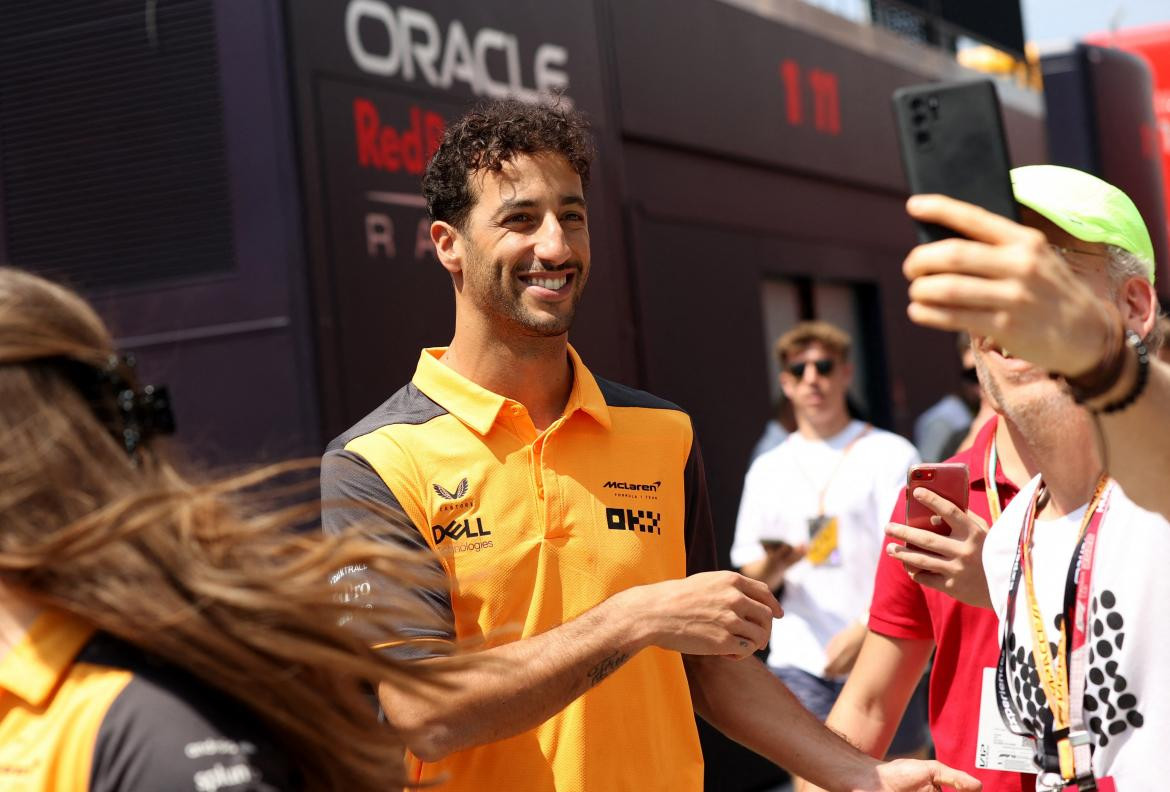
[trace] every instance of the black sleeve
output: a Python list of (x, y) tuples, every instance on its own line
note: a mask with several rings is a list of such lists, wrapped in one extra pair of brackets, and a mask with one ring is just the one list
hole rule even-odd
[(135, 675), (113, 702), (99, 728), (88, 789), (94, 792), (185, 792), (275, 792), (302, 788), (290, 762), (248, 711), (215, 691), (194, 683), (165, 683)]
[[(384, 481), (362, 456), (339, 448), (328, 452), (323, 456), (321, 472), (322, 518), (324, 531), (336, 534), (355, 524), (367, 524), (369, 537), (419, 552), (420, 558), (428, 557), (429, 579), (446, 581), (445, 573), (420, 532)], [(409, 585), (401, 580), (374, 573), (363, 565), (340, 569), (332, 578), (348, 601), (366, 601), (370, 607), (390, 607), (403, 614), (398, 626), (401, 635), (409, 639), (421, 639), (416, 643), (386, 642), (386, 636), (368, 636), (369, 645), (380, 646), (398, 659), (412, 659), (449, 654), (449, 645), (455, 638), (454, 620), (449, 591), (445, 585), (425, 586)], [(363, 504), (376, 506), (379, 511), (363, 508)]]
[(695, 436), (685, 469), (684, 478), (686, 497), (685, 520), (685, 536), (687, 556), (687, 575), (718, 569), (715, 535), (708, 494), (706, 478), (698, 438)]

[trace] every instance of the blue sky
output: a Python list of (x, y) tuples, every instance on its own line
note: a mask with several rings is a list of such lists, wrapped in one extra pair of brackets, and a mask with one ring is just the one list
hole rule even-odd
[(1083, 35), (1109, 29), (1115, 16), (1121, 29), (1159, 23), (1170, 23), (1170, 0), (1022, 0), (1022, 13), (1026, 40), (1042, 43), (1078, 38)]

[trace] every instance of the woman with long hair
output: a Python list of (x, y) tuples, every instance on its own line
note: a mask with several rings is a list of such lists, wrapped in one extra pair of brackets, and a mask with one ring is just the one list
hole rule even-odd
[(394, 636), (406, 616), (395, 603), (354, 602), (331, 586), (332, 573), (356, 564), (401, 585), (419, 585), (429, 573), (404, 552), (353, 533), (330, 537), (311, 529), (319, 503), (289, 504), (287, 480), (305, 465), (291, 464), (222, 481), (198, 482), (177, 472), (149, 439), (161, 414), (149, 390), (138, 389), (129, 367), (115, 355), (109, 332), (92, 309), (71, 291), (19, 270), (0, 267), (0, 789), (183, 790), (386, 790), (403, 779), (401, 742), (378, 718), (367, 691), (379, 682), (443, 689), (421, 664), (408, 665), (377, 653), (362, 636)]

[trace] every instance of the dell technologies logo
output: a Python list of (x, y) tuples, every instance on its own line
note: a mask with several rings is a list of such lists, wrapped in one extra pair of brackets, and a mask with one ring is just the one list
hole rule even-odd
[(474, 525), (471, 517), (460, 520), (453, 520), (446, 525), (435, 525), (431, 527), (433, 539), (436, 545), (440, 545), (444, 540), (449, 539), (456, 541), (463, 539), (473, 539), (491, 536), (491, 532), (485, 528), (481, 518), (474, 518)]

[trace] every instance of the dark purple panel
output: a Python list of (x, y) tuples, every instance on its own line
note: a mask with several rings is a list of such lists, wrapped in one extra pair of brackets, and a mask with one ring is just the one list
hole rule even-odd
[[(108, 97), (71, 122), (69, 147), (103, 146), (102, 139), (87, 140), (87, 127), (119, 130), (118, 146), (67, 159), (75, 195), (108, 195), (123, 180), (140, 207), (121, 205), (127, 215), (111, 228), (96, 228), (87, 240), (61, 236), (71, 255), (91, 245), (93, 260), (133, 246), (143, 254), (133, 278), (78, 279), (92, 287), (89, 294), (125, 349), (137, 352), (144, 379), (170, 381), (178, 425), (176, 444), (205, 462), (238, 464), (265, 455), (303, 454), (319, 445), (315, 384), (308, 338), (295, 162), (278, 0), (191, 0), (167, 5), (154, 17), (142, 2), (68, 3), (86, 9), (83, 18), (56, 4), (22, 4), (21, 24), (5, 33), (41, 31), (40, 58), (79, 39), (98, 56), (95, 69), (77, 71), (68, 90), (79, 100), (90, 94)], [(109, 160), (127, 141), (141, 146), (165, 144), (163, 156), (156, 149), (143, 155), (154, 166), (134, 185)], [(167, 246), (153, 244), (156, 239), (181, 238), (191, 251), (209, 257), (204, 266), (168, 272)], [(21, 222), (71, 223), (77, 229), (98, 220), (94, 211), (67, 218), (67, 202), (40, 207), (38, 218), (22, 217)], [(111, 79), (119, 63), (140, 63), (161, 73), (143, 78), (154, 87), (143, 94), (137, 81)], [(199, 162), (208, 171), (195, 177), (178, 165), (196, 146), (206, 155)], [(198, 40), (184, 42), (178, 20), (194, 14), (201, 20)], [(206, 114), (214, 107), (210, 124), (184, 124), (184, 113)], [(26, 154), (16, 166), (45, 171), (45, 161)], [(154, 139), (138, 135), (143, 117), (153, 120)], [(164, 105), (150, 104), (160, 90), (167, 94)], [(59, 271), (64, 255), (44, 268)], [(7, 227), (6, 235), (28, 231)]]
[(1162, 167), (1157, 147), (1151, 142), (1157, 138), (1153, 95), (1153, 79), (1149, 68), (1141, 57), (1116, 49), (1082, 45), (1084, 61), (1090, 69), (1088, 82), (1097, 134), (1099, 175), (1124, 190), (1136, 204), (1149, 230), (1154, 247), (1156, 261), (1162, 262), (1159, 287), (1163, 295), (1170, 295), (1170, 288), (1166, 276), (1170, 260), (1165, 219), (1166, 214)]
[(460, 113), (459, 105), (413, 94), (321, 78), (316, 83), (321, 131), (325, 221), (329, 236), (328, 274), (338, 295), (337, 335), (345, 382), (345, 413), (356, 418), (373, 408), (409, 378), (421, 347), (443, 344), (449, 339), (454, 318), (451, 278), (437, 263), (429, 237), (429, 224), (420, 188), (421, 172), (438, 142), (447, 119)]
[[(621, 128), (623, 135), (690, 148), (884, 189), (903, 190), (905, 184), (897, 151), (890, 97), (896, 87), (932, 79), (934, 75), (909, 71), (867, 53), (725, 4), (708, 0), (675, 0), (668, 15), (655, 0), (611, 0), (621, 101)], [(1042, 138), (1033, 118), (1033, 140)], [(1018, 144), (1008, 123), (1013, 150)]]
[(619, 202), (612, 191), (614, 163), (606, 161), (607, 129), (594, 6), (519, 2), (489, 4), (467, 1), (422, 8), (370, 0), (326, 3), (298, 0), (289, 3), (294, 77), (299, 98), (304, 184), (318, 328), (318, 349), (327, 432), (338, 432), (408, 380), (421, 347), (446, 344), (453, 330), (453, 301), (450, 280), (430, 251), (420, 189), (420, 174), (442, 124), (461, 114), (473, 99), (505, 93), (530, 99), (537, 86), (563, 83), (572, 102), (590, 116), (602, 150), (589, 190), (594, 271), (571, 338), (597, 373), (633, 382), (636, 377), (628, 276), (621, 253)]

